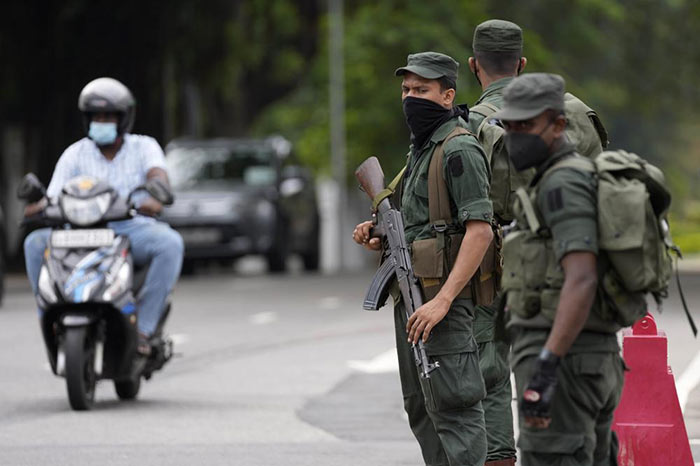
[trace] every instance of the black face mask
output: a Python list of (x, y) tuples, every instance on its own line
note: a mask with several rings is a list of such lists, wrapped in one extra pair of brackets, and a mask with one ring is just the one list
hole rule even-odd
[(507, 133), (504, 137), (504, 142), (510, 158), (516, 170), (522, 171), (532, 167), (539, 167), (549, 156), (549, 147), (541, 137), (542, 133), (553, 123), (551, 122), (538, 134), (511, 132)]
[(443, 123), (453, 116), (453, 110), (445, 108), (431, 100), (413, 97), (406, 97), (403, 101), (403, 110), (407, 124), (412, 134), (411, 138), (415, 148), (421, 148), (431, 134)]

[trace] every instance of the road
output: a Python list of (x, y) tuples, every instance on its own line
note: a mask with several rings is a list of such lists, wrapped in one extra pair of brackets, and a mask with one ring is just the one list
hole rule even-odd
[[(400, 465), (421, 464), (421, 456), (403, 415), (398, 378), (394, 370), (392, 316), (388, 307), (377, 313), (361, 311), (361, 302), (371, 271), (335, 276), (307, 275), (298, 272), (283, 276), (269, 276), (254, 262), (236, 271), (223, 271), (182, 279), (173, 295), (174, 307), (168, 329), (175, 338), (178, 357), (144, 386), (136, 402), (119, 402), (109, 381), (98, 384), (96, 406), (91, 412), (72, 412), (68, 406), (63, 379), (52, 376), (45, 357), (31, 294), (22, 277), (10, 277), (5, 304), (0, 310), (0, 465), (195, 465)], [(673, 291), (659, 323), (669, 334), (670, 362), (678, 378), (691, 363), (700, 346), (691, 336)], [(686, 415), (690, 439), (700, 439), (700, 389), (689, 393)], [(689, 302), (700, 303), (700, 274), (682, 277)], [(700, 459), (700, 442), (694, 441), (695, 457)]]

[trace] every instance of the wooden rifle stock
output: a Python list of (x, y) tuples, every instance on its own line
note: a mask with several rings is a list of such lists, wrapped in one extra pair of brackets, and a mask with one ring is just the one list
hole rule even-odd
[(380, 164), (378, 160), (375, 156), (371, 156), (362, 163), (355, 171), (355, 175), (361, 187), (368, 195), (373, 200), (385, 187), (384, 175)]

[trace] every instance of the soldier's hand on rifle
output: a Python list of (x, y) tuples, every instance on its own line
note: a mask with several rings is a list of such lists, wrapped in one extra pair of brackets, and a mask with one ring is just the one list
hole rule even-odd
[(370, 238), (370, 230), (374, 225), (373, 221), (366, 221), (361, 223), (356, 226), (353, 232), (353, 240), (357, 243), (363, 246), (369, 250), (381, 250), (381, 242), (379, 238)]
[(411, 315), (408, 321), (406, 329), (408, 333), (408, 341), (416, 345), (421, 337), (424, 343), (428, 340), (431, 330), (444, 318), (448, 311), (451, 303), (445, 299), (437, 296), (423, 305)]
[(543, 349), (536, 362), (534, 374), (527, 385), (521, 401), (521, 409), (525, 418), (525, 424), (530, 427), (544, 429), (548, 427), (551, 422), (550, 409), (556, 386), (557, 380), (556, 372), (560, 359), (557, 355), (546, 349)]

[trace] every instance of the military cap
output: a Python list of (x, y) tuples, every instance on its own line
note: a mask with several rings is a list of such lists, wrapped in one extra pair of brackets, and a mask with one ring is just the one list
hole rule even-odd
[(523, 36), (522, 29), (516, 24), (508, 21), (496, 19), (492, 19), (481, 23), (475, 28), (472, 46), (474, 52), (516, 52), (521, 53), (523, 46)]
[(503, 104), (502, 109), (493, 114), (493, 118), (509, 121), (527, 120), (536, 116), (549, 109), (564, 111), (564, 96), (565, 80), (560, 76), (555, 74), (541, 73), (528, 73), (515, 78), (505, 87), (503, 95)]
[(408, 55), (406, 67), (397, 68), (394, 75), (399, 76), (409, 72), (413, 73), (426, 79), (438, 79), (442, 77), (446, 77), (453, 83), (457, 81), (459, 63), (450, 56), (436, 52), (422, 52)]

